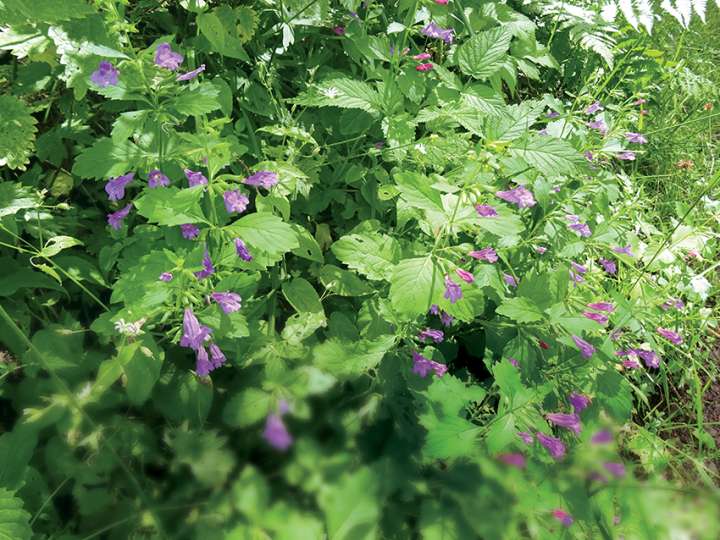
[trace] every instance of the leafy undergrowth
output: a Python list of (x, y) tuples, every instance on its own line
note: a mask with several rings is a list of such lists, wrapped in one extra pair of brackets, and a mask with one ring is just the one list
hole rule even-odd
[(714, 434), (716, 308), (718, 173), (717, 63), (695, 54), (717, 28), (717, 11), (696, 3), (662, 5), (677, 21), (659, 21), (651, 35), (644, 2), (586, 3), (401, 0), (396, 2), (314, 1), (223, 3), (94, 0), (7, 0), (0, 5), (1, 125), (9, 135), (0, 144), (0, 246), (1, 434), (0, 533), (8, 538), (339, 539), (390, 538), (718, 538), (717, 445)]

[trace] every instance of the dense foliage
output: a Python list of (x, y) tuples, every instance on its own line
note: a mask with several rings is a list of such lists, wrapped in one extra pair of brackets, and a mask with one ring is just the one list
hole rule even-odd
[[(702, 386), (716, 375), (713, 367), (697, 359), (711, 351), (716, 318), (711, 300), (718, 181), (714, 160), (698, 174), (684, 152), (673, 172), (690, 191), (665, 194), (646, 180), (666, 175), (657, 154), (680, 125), (700, 125), (707, 155), (716, 154), (715, 85), (677, 60), (681, 50), (656, 36), (686, 36), (682, 26), (657, 20), (663, 10), (688, 27), (694, 13), (718, 28), (704, 2), (629, 2), (585, 3), (458, 0), (261, 0), (251, 1), (0, 0), (0, 86), (0, 165), (0, 314), (2, 429), (0, 440), (0, 537), (16, 539), (156, 538), (191, 539), (718, 538), (717, 466), (704, 452), (680, 462), (676, 457), (717, 448), (703, 418)], [(670, 420), (693, 423), (670, 402), (685, 400), (694, 387), (697, 419), (684, 451), (671, 445), (659, 429)]]

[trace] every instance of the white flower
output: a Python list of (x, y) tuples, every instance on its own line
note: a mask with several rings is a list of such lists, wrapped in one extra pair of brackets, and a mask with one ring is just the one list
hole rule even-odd
[(427, 152), (425, 144), (419, 143), (414, 146), (414, 147), (418, 152), (426, 156)]
[(143, 333), (141, 329), (142, 325), (146, 322), (146, 318), (142, 318), (134, 323), (126, 323), (124, 319), (120, 319), (116, 322), (114, 326), (116, 331), (121, 334), (127, 336), (137, 336)]
[(325, 96), (330, 99), (333, 99), (339, 95), (340, 93), (339, 89), (335, 87), (328, 87), (330, 88), (323, 89), (321, 93)]
[(698, 275), (691, 278), (690, 285), (693, 291), (699, 295), (703, 300), (707, 299), (709, 291), (711, 288), (711, 284), (703, 275)]

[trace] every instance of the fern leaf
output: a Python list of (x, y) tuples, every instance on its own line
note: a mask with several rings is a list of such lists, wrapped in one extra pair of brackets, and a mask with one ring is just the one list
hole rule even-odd
[(707, 0), (692, 0), (692, 6), (697, 14), (705, 24), (706, 20)]
[(620, 10), (623, 14), (628, 23), (636, 30), (638, 30), (639, 22), (634, 10), (632, 0), (619, 0), (618, 6)]
[(641, 25), (647, 30), (648, 34), (651, 34), (654, 22), (654, 14), (652, 5), (650, 0), (637, 0), (638, 18)]

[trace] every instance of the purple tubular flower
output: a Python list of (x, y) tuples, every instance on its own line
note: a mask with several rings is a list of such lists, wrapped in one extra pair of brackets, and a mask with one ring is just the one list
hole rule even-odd
[(425, 328), (427, 329), (421, 331), (418, 335), (418, 339), (425, 341), (429, 339), (437, 343), (441, 343), (444, 339), (444, 335), (443, 331), (429, 328)]
[(577, 263), (573, 261), (571, 261), (571, 265), (574, 271), (579, 274), (584, 274), (587, 272), (587, 268), (584, 266)]
[(558, 112), (554, 111), (550, 111), (546, 113), (546, 117), (549, 118), (556, 118), (560, 116)]
[(490, 205), (485, 205), (477, 204), (475, 208), (480, 217), (496, 217), (498, 214), (494, 207)]
[(184, 312), (183, 323), (183, 334), (180, 341), (180, 346), (191, 348), (195, 350), (202, 348), (203, 343), (208, 339), (212, 331), (209, 327), (200, 324), (197, 318), (194, 314), (191, 308), (186, 308)]
[(104, 189), (108, 195), (109, 200), (114, 201), (123, 199), (125, 195), (125, 187), (134, 180), (134, 173), (131, 172), (124, 175), (112, 178), (107, 182)]
[(595, 351), (595, 348), (589, 343), (581, 338), (577, 336), (573, 335), (572, 338), (575, 343), (579, 349), (583, 358), (591, 358)]
[(520, 208), (525, 208), (534, 206), (536, 203), (532, 193), (523, 186), (519, 186), (516, 188), (505, 191), (499, 191), (495, 193), (497, 197), (507, 202), (515, 204)]
[(173, 71), (178, 69), (183, 60), (183, 56), (181, 54), (173, 52), (170, 45), (167, 43), (163, 43), (157, 46), (154, 61), (157, 66)]
[(583, 410), (588, 407), (591, 402), (591, 398), (582, 394), (574, 392), (569, 395), (568, 400), (573, 408), (576, 414), (578, 414)]
[(517, 434), (527, 446), (534, 442), (534, 438), (532, 434), (527, 432), (517, 432)]
[(640, 363), (634, 358), (630, 357), (622, 361), (622, 364), (624, 368), (629, 369), (638, 369), (641, 367)]
[(517, 280), (512, 275), (505, 273), (503, 275), (503, 279), (506, 284), (512, 287), (517, 287)]
[(604, 136), (608, 130), (607, 126), (603, 120), (594, 120), (596, 121), (587, 122), (586, 124), (588, 128), (597, 130), (600, 134)]
[(161, 281), (166, 282), (170, 282), (173, 278), (173, 277), (172, 273), (168, 272), (165, 272), (161, 273), (158, 279)]
[(594, 114), (599, 111), (603, 110), (603, 108), (600, 102), (596, 101), (586, 108), (585, 113), (586, 114)]
[(562, 524), (563, 526), (568, 527), (572, 525), (574, 521), (573, 517), (562, 509), (554, 509), (552, 512), (552, 516)]
[(412, 372), (417, 374), (424, 379), (432, 370), (436, 376), (441, 377), (447, 372), (447, 366), (429, 359), (420, 354), (415, 351), (412, 352), (413, 364)]
[(546, 415), (547, 420), (556, 425), (570, 430), (577, 434), (581, 433), (581, 425), (579, 416), (577, 414), (557, 413), (551, 413)]
[(520, 368), (519, 363), (517, 359), (510, 357), (508, 357), (508, 360), (510, 364), (517, 368)]
[(636, 155), (634, 152), (630, 151), (623, 151), (616, 155), (617, 159), (625, 161), (633, 161), (636, 159)]
[(655, 369), (659, 368), (660, 360), (658, 356), (654, 351), (642, 349), (634, 349), (635, 354), (642, 359), (646, 366), (646, 367)]
[(615, 247), (612, 249), (615, 253), (619, 254), (623, 254), (627, 255), (631, 257), (635, 257), (631, 250), (632, 245), (629, 245), (624, 247), (620, 246)]
[(615, 308), (613, 304), (608, 302), (599, 302), (587, 304), (587, 307), (597, 311), (601, 311), (610, 313), (614, 312)]
[(435, 315), (439, 315), (440, 313), (440, 309), (438, 305), (436, 304), (432, 304), (429, 309), (429, 313)]
[(675, 345), (679, 345), (683, 342), (683, 338), (677, 333), (671, 330), (659, 326), (656, 330), (658, 334), (659, 334), (666, 339)]
[(625, 467), (623, 463), (615, 462), (607, 462), (602, 465), (606, 471), (617, 478), (621, 478), (625, 476), (626, 472)]
[(547, 248), (543, 246), (537, 246), (536, 248), (535, 246), (535, 251), (539, 254), (544, 254), (547, 250)]
[(662, 304), (661, 308), (666, 311), (673, 307), (680, 310), (684, 308), (685, 306), (684, 302), (680, 299), (671, 298)]
[(492, 247), (487, 247), (480, 250), (470, 252), (469, 255), (474, 258), (478, 260), (483, 260), (490, 263), (494, 263), (499, 259), (495, 251)]
[(187, 239), (193, 239), (198, 237), (200, 233), (200, 229), (193, 224), (184, 224), (180, 225), (182, 236)]
[(244, 184), (253, 186), (257, 187), (261, 187), (265, 189), (269, 189), (278, 183), (278, 176), (275, 172), (268, 171), (262, 170), (264, 171), (259, 171), (252, 175), (246, 178), (243, 182)]
[(213, 292), (210, 296), (221, 308), (226, 314), (238, 311), (241, 307), (241, 297), (239, 294), (231, 292)]
[(462, 291), (459, 285), (453, 281), (450, 277), (446, 275), (445, 278), (445, 287), (444, 298), (449, 300), (452, 305), (462, 298)]
[(523, 454), (514, 452), (512, 453), (506, 453), (498, 455), (498, 459), (502, 462), (508, 465), (515, 467), (519, 469), (523, 469), (526, 464), (526, 460)]
[(603, 314), (585, 311), (583, 312), (583, 316), (600, 324), (604, 325), (608, 323), (608, 316)]
[(234, 212), (241, 213), (245, 211), (249, 203), (249, 198), (238, 190), (230, 190), (224, 192), (223, 197), (225, 206), (228, 213), (232, 213)]
[(286, 427), (280, 415), (272, 413), (268, 415), (263, 433), (263, 438), (274, 448), (281, 451), (285, 451), (293, 444), (293, 439)]
[(569, 228), (579, 233), (581, 237), (590, 237), (592, 233), (588, 225), (584, 223), (573, 223), (568, 225)]
[(609, 259), (603, 258), (599, 261), (607, 273), (613, 275), (617, 272), (617, 267), (614, 261)]
[(148, 187), (150, 188), (167, 187), (170, 183), (169, 178), (165, 175), (158, 169), (153, 169), (148, 175)]
[(208, 184), (208, 180), (201, 172), (197, 171), (193, 171), (189, 169), (184, 169), (184, 172), (187, 179), (189, 187), (192, 187), (200, 185), (204, 185)]
[(196, 350), (196, 372), (199, 376), (204, 377), (208, 376), (213, 369), (209, 359), (208, 354), (204, 346), (200, 345)]
[(609, 430), (601, 430), (596, 433), (592, 436), (591, 441), (594, 444), (608, 444), (613, 441), (613, 437)]
[(543, 136), (548, 136), (549, 134), (547, 128), (543, 128), (539, 130), (538, 131), (538, 135)]
[(214, 343), (210, 345), (210, 362), (213, 370), (217, 368), (224, 364), (226, 360), (225, 356), (219, 347)]
[(132, 204), (128, 204), (123, 208), (113, 213), (108, 214), (107, 219), (108, 223), (113, 229), (118, 230), (122, 225), (123, 220), (128, 216), (130, 211), (132, 207)]
[(454, 318), (450, 315), (444, 311), (441, 311), (440, 316), (441, 324), (443, 324), (443, 326), (448, 327), (452, 325), (454, 321)]
[(197, 77), (201, 72), (205, 71), (205, 64), (201, 64), (199, 67), (194, 70), (187, 72), (176, 77), (176, 81), (178, 82), (191, 80)]
[(474, 277), (472, 273), (466, 271), (459, 268), (456, 269), (456, 274), (465, 282), (470, 284), (474, 282)]
[(583, 154), (586, 160), (590, 162), (592, 162), (594, 158), (594, 156), (592, 152), (590, 151), (585, 151)]
[(625, 135), (626, 139), (629, 143), (644, 144), (648, 142), (646, 138), (641, 134), (634, 132), (626, 132)]
[(197, 272), (195, 272), (195, 276), (199, 279), (204, 279), (215, 273), (214, 267), (209, 255), (208, 251), (206, 250), (203, 257), (202, 261), (204, 269)]
[(113, 65), (113, 64), (107, 61), (101, 61), (97, 70), (93, 72), (90, 78), (93, 83), (100, 87), (114, 86), (118, 84), (119, 76), (119, 72)]
[(253, 260), (253, 258), (246, 246), (246, 244), (240, 238), (236, 238), (234, 241), (237, 253), (239, 257), (243, 260), (248, 262)]
[(454, 33), (453, 29), (444, 29), (436, 24), (435, 22), (431, 22), (421, 30), (422, 34), (428, 37), (436, 39), (442, 39), (445, 43), (449, 45), (453, 43), (454, 37)]
[(425, 52), (421, 53), (413, 56), (413, 59), (417, 61), (422, 61), (427, 60), (432, 58), (432, 54)]
[(333, 28), (333, 31), (336, 35), (341, 36), (345, 35), (345, 27), (338, 25)]
[(555, 437), (546, 435), (541, 432), (537, 432), (536, 435), (538, 440), (542, 446), (544, 446), (555, 460), (560, 460), (566, 455), (566, 448), (563, 442), (559, 439)]

